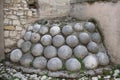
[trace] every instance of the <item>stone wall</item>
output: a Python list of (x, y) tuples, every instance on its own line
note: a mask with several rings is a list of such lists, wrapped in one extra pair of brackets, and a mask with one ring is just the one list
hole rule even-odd
[(21, 38), (24, 34), (27, 27), (28, 25), (29, 27), (29, 23), (32, 23), (39, 19), (52, 18), (56, 17), (60, 17), (68, 15), (69, 11), (70, 11), (70, 7), (69, 0), (64, 1), (60, 1), (56, 0), (52, 1), (36, 0), (37, 1), (39, 1), (39, 3), (37, 2), (37, 4), (38, 6), (41, 5), (40, 7), (33, 8), (34, 6), (31, 8), (30, 9), (29, 4), (33, 5), (32, 4), (35, 0), (4, 0), (4, 30), (5, 46), (5, 53), (7, 53), (11, 51), (11, 49), (15, 47), (16, 45), (17, 40)]
[(36, 9), (30, 9), (29, 10), (28, 5), (26, 1), (27, 0), (4, 0), (4, 30), (5, 46), (5, 53), (12, 51), (9, 49), (11, 49), (16, 45), (16, 41), (21, 38), (25, 31), (27, 25), (28, 27), (29, 23), (28, 20), (31, 19), (33, 19), (37, 17), (37, 13)]

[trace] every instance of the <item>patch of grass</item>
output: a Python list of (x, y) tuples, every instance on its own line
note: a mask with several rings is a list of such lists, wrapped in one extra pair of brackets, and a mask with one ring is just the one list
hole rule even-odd
[(76, 58), (81, 64), (81, 66), (80, 73), (84, 73), (85, 69), (85, 66), (82, 59), (77, 57)]
[(116, 78), (120, 78), (120, 72), (116, 77)]
[(111, 72), (107, 70), (103, 70), (103, 74), (104, 76), (107, 75), (111, 75)]
[(65, 60), (64, 62), (63, 60), (63, 63), (62, 70), (66, 70)]

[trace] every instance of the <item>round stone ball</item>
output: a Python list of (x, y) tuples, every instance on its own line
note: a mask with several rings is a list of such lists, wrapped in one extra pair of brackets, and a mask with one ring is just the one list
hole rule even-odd
[(34, 58), (33, 57), (30, 53), (27, 53), (23, 55), (20, 60), (21, 65), (25, 67), (29, 67), (31, 64)]
[(43, 46), (42, 45), (38, 43), (39, 44), (34, 45), (32, 49), (32, 53), (34, 56), (38, 56), (42, 55), (43, 51)]
[(26, 41), (29, 40), (30, 40), (32, 33), (33, 32), (29, 31), (25, 33), (24, 38)]
[(44, 46), (51, 45), (52, 41), (52, 39), (51, 35), (45, 35), (41, 37), (41, 42)]
[(60, 33), (60, 27), (58, 26), (53, 26), (52, 28), (51, 26), (50, 33), (53, 37), (54, 36)]
[(31, 47), (31, 45), (32, 45), (30, 41), (25, 41), (25, 43), (24, 41), (21, 47), (21, 48), (23, 52), (27, 52), (30, 51)]
[(74, 47), (78, 45), (79, 43), (79, 42), (78, 38), (74, 35), (70, 35), (66, 38), (66, 42), (70, 47)]
[(47, 46), (46, 48), (45, 46), (44, 52), (44, 56), (49, 59), (54, 57), (57, 56), (57, 49), (53, 46)]
[(58, 47), (62, 46), (65, 42), (65, 40), (63, 36), (61, 35), (56, 35), (55, 37), (54, 35), (52, 42), (54, 46)]
[(33, 25), (33, 32), (38, 32), (40, 29), (41, 25), (36, 23), (36, 24)]
[(76, 23), (73, 28), (74, 28), (74, 30), (78, 32), (83, 31), (83, 24), (81, 23)]
[(19, 39), (17, 42), (17, 47), (20, 48), (21, 48), (22, 44), (24, 41), (23, 39)]
[(43, 25), (40, 29), (39, 33), (43, 35), (44, 34), (48, 33), (48, 27), (44, 26)]
[(61, 46), (58, 50), (58, 57), (60, 57), (62, 59), (67, 59), (71, 57), (72, 55), (72, 50), (69, 46), (65, 45)]
[(83, 32), (79, 34), (79, 39), (82, 44), (86, 44), (90, 42), (90, 37), (88, 33), (84, 32)]
[(81, 66), (80, 62), (76, 59), (75, 58), (71, 58), (67, 60), (65, 64), (66, 65), (66, 69), (69, 71), (79, 71), (81, 67)]
[(40, 35), (37, 33), (32, 33), (31, 38), (31, 42), (36, 43), (40, 40)]
[(93, 33), (91, 37), (93, 39), (91, 40), (97, 43), (100, 43), (101, 41), (101, 37), (99, 33)]
[(98, 64), (99, 64), (98, 61), (97, 57), (93, 54), (92, 54), (88, 55), (88, 56), (84, 58), (83, 62), (86, 68), (89, 69), (93, 69), (97, 68)]
[(39, 69), (45, 69), (47, 65), (47, 59), (46, 58), (41, 56), (42, 57), (36, 57), (33, 62), (33, 67)]
[(87, 46), (88, 50), (93, 53), (97, 53), (99, 50), (99, 49), (98, 45), (94, 42), (89, 42)]
[(97, 55), (98, 60), (100, 65), (104, 66), (109, 64), (109, 58), (107, 54), (103, 52), (98, 52)]
[(62, 28), (62, 32), (65, 36), (69, 35), (73, 33), (73, 29), (72, 26), (68, 25), (67, 25)]
[(88, 51), (86, 47), (82, 45), (77, 45), (79, 46), (75, 47), (73, 51), (75, 56), (82, 59), (86, 56), (88, 55)]
[(17, 49), (13, 50), (10, 54), (10, 60), (13, 62), (18, 62), (22, 56), (22, 51), (20, 49)]
[(59, 58), (55, 57), (56, 58), (51, 58), (48, 62), (47, 64), (47, 68), (52, 71), (57, 71), (61, 69), (62, 69), (62, 65), (63, 65), (61, 60)]
[(84, 26), (85, 26), (86, 30), (90, 32), (94, 32), (96, 27), (94, 26), (96, 25), (91, 22), (86, 22)]

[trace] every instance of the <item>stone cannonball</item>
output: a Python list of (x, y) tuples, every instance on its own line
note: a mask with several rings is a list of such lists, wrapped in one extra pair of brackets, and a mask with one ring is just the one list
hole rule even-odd
[(93, 54), (92, 54), (88, 55), (88, 56), (84, 58), (83, 62), (86, 68), (89, 69), (95, 69), (98, 65), (99, 64), (98, 61), (97, 57)]
[(44, 46), (51, 45), (52, 41), (52, 39), (51, 35), (47, 35), (47, 34), (41, 37), (41, 42)]
[(44, 26), (43, 25), (40, 29), (39, 33), (41, 34), (45, 34), (48, 33), (48, 27)]
[(22, 43), (21, 48), (23, 52), (27, 52), (31, 49), (31, 45), (32, 45), (30, 41), (26, 41)]
[(101, 37), (99, 33), (93, 33), (91, 37), (94, 42), (99, 43), (101, 42)]
[(89, 42), (87, 46), (88, 50), (93, 53), (97, 53), (99, 50), (99, 49), (98, 45), (94, 42)]
[(18, 62), (22, 56), (22, 51), (20, 49), (17, 49), (13, 50), (10, 54), (10, 60), (13, 62)]
[(86, 56), (88, 55), (88, 51), (86, 47), (82, 45), (77, 45), (79, 46), (75, 47), (73, 51), (75, 56), (82, 59)]
[(72, 26), (68, 25), (64, 26), (62, 29), (62, 33), (66, 36), (72, 34), (73, 30)]
[(83, 31), (83, 24), (81, 23), (76, 23), (73, 28), (75, 29), (73, 30), (80, 32), (78, 31)]
[(84, 26), (85, 26), (86, 30), (90, 32), (94, 32), (96, 27), (94, 26), (96, 25), (91, 22), (86, 22)]
[(23, 55), (20, 60), (21, 65), (23, 65), (25, 67), (29, 67), (31, 64), (34, 58), (33, 57), (30, 53), (27, 53)]
[(54, 57), (57, 56), (57, 49), (53, 46), (47, 46), (48, 47), (45, 47), (44, 51), (44, 55), (46, 58), (50, 58), (49, 59)]
[(66, 69), (70, 71), (79, 71), (81, 67), (81, 66), (80, 62), (76, 59), (75, 58), (71, 58), (67, 60), (65, 64), (66, 65)]
[(31, 42), (36, 43), (40, 40), (40, 35), (37, 33), (32, 33), (31, 38)]
[(32, 53), (34, 56), (38, 56), (42, 55), (43, 51), (43, 46), (42, 45), (38, 43), (39, 44), (34, 45), (32, 49)]
[(21, 48), (22, 44), (24, 41), (23, 39), (19, 39), (17, 42), (17, 47)]
[(109, 58), (107, 54), (103, 52), (98, 52), (97, 55), (97, 59), (98, 57), (99, 64), (104, 66), (109, 64)]
[(56, 71), (62, 69), (62, 65), (63, 65), (61, 60), (59, 58), (55, 57), (56, 58), (52, 58), (48, 61), (47, 66), (47, 68), (52, 71)]
[(70, 47), (74, 47), (78, 45), (79, 43), (79, 42), (78, 38), (74, 35), (70, 35), (66, 38), (66, 42)]
[(88, 33), (84, 32), (83, 32), (79, 34), (79, 39), (82, 44), (86, 44), (90, 42), (90, 37)]
[(58, 26), (54, 26), (50, 28), (50, 34), (53, 36), (58, 35), (56, 34), (60, 33), (60, 27)]
[(56, 35), (55, 37), (54, 35), (52, 42), (54, 46), (58, 47), (62, 46), (65, 42), (65, 40), (63, 36), (61, 35)]
[(33, 62), (33, 67), (36, 68), (41, 69), (45, 69), (47, 65), (47, 59), (44, 57), (36, 57)]
[(25, 33), (24, 38), (26, 40), (30, 40), (32, 33), (33, 32), (29, 31)]
[(41, 25), (36, 23), (36, 24), (33, 25), (33, 32), (38, 32), (40, 29)]
[(58, 57), (60, 57), (62, 59), (67, 59), (71, 57), (72, 55), (72, 50), (69, 46), (65, 45), (61, 46), (58, 50)]

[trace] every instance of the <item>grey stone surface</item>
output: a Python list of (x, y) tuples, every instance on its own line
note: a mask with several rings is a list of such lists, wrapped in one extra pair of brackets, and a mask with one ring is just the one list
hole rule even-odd
[(50, 29), (50, 33), (53, 37), (54, 36), (60, 33), (60, 31), (61, 31), (59, 26), (55, 25), (57, 26), (52, 26)]
[(65, 36), (69, 35), (73, 33), (73, 29), (71, 25), (67, 25), (62, 28), (62, 32)]
[(93, 53), (97, 53), (99, 50), (98, 44), (97, 44), (94, 42), (89, 42), (87, 46), (88, 50)]
[(36, 57), (33, 62), (33, 67), (36, 68), (41, 69), (45, 69), (47, 64), (47, 59), (44, 57)]
[(79, 42), (78, 38), (74, 35), (70, 35), (66, 38), (66, 42), (70, 47), (74, 47), (77, 46)]
[(83, 31), (83, 27), (84, 29), (83, 24), (84, 23), (76, 23), (73, 28), (75, 29), (73, 30), (80, 32), (78, 31)]
[(56, 58), (52, 58), (48, 61), (47, 66), (47, 68), (52, 71), (56, 71), (62, 69), (62, 65), (63, 65), (61, 60), (59, 58), (55, 57)]
[(81, 63), (75, 58), (71, 58), (67, 60), (66, 63), (66, 69), (70, 71), (79, 71), (81, 68)]
[(17, 42), (17, 47), (21, 48), (22, 44), (24, 41), (23, 39), (19, 39)]
[(22, 56), (22, 51), (20, 49), (17, 49), (13, 50), (10, 54), (10, 60), (13, 62), (18, 62)]
[(99, 33), (93, 33), (91, 37), (92, 41), (97, 42), (95, 43), (100, 43), (101, 41), (101, 37)]
[(30, 41), (25, 41), (25, 43), (24, 41), (21, 47), (21, 48), (23, 52), (27, 52), (30, 51), (31, 47), (31, 45), (32, 45)]
[(31, 38), (32, 33), (33, 32), (29, 31), (25, 33), (24, 38), (26, 40), (30, 40)]
[(21, 65), (23, 65), (25, 67), (30, 67), (32, 62), (34, 58), (31, 54), (32, 53), (26, 53), (25, 55), (24, 53), (20, 60)]
[(88, 55), (88, 56), (84, 58), (83, 62), (86, 68), (89, 69), (95, 69), (98, 65), (99, 64), (98, 61), (97, 57), (95, 55), (92, 54)]
[(96, 54), (99, 62), (99, 64), (104, 66), (109, 64), (110, 60), (109, 62), (109, 58), (107, 54), (103, 52), (99, 52)]
[(51, 45), (52, 41), (52, 39), (51, 35), (45, 34), (47, 35), (42, 36), (41, 39), (41, 43), (46, 46), (49, 45)]
[(37, 33), (32, 33), (31, 38), (31, 42), (36, 43), (39, 41), (40, 41), (41, 36)]
[(90, 37), (88, 33), (84, 32), (83, 32), (79, 34), (79, 39), (82, 44), (86, 44), (90, 42)]
[(32, 49), (32, 51), (31, 51), (34, 56), (38, 56), (42, 55), (43, 51), (43, 46), (39, 43), (38, 43), (34, 45)]
[(74, 55), (79, 58), (83, 59), (84, 57), (88, 55), (88, 51), (86, 47), (82, 45), (77, 45), (79, 46), (76, 46), (73, 50)]
[(53, 37), (52, 42), (54, 46), (58, 47), (62, 46), (65, 42), (65, 40), (63, 36), (61, 35), (57, 35)]
[(33, 25), (33, 30), (34, 32), (38, 32), (40, 29), (41, 25), (36, 23), (36, 24)]
[(91, 22), (86, 22), (84, 25), (87, 31), (90, 32), (94, 32), (96, 29), (95, 24), (94, 24)]
[(95, 74), (94, 70), (87, 70), (86, 73), (86, 75), (92, 76), (96, 75)]
[(72, 50), (69, 46), (65, 45), (64, 45), (59, 48), (58, 49), (58, 57), (60, 57), (62, 59), (67, 59), (71, 57), (72, 55)]
[(39, 34), (40, 32), (40, 34), (44, 34), (48, 33), (49, 30), (47, 26), (43, 26), (41, 27), (40, 28)]
[(44, 55), (46, 58), (50, 58), (49, 59), (54, 57), (57, 56), (57, 49), (53, 46), (48, 46), (44, 48)]

